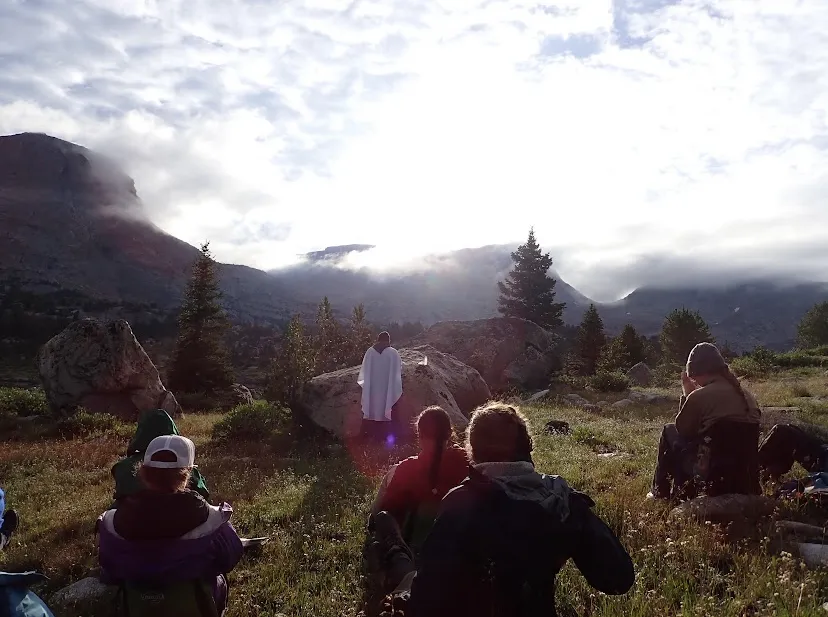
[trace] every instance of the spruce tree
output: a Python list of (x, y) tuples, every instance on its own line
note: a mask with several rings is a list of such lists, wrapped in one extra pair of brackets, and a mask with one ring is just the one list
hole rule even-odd
[(824, 345), (828, 345), (828, 302), (822, 302), (814, 306), (805, 314), (798, 327), (798, 343), (803, 348), (811, 348)]
[(300, 318), (297, 314), (290, 321), (282, 338), (276, 355), (271, 365), (265, 392), (265, 398), (270, 401), (286, 404), (294, 408), (299, 401), (304, 386), (313, 375), (315, 362), (313, 346), (306, 335)]
[(603, 323), (595, 305), (591, 304), (585, 313), (579, 329), (576, 345), (576, 360), (579, 364), (581, 375), (594, 375), (597, 371), (602, 352), (606, 342)]
[(233, 372), (224, 343), (224, 337), (229, 327), (229, 320), (220, 303), (221, 293), (219, 289), (215, 262), (209, 249), (209, 242), (200, 246), (200, 254), (193, 265), (192, 272), (178, 320), (178, 335), (172, 357), (168, 383), (171, 390), (182, 392), (201, 392), (210, 394), (226, 390), (234, 381)]
[(698, 311), (692, 311), (685, 308), (673, 310), (666, 318), (659, 338), (662, 348), (663, 360), (684, 365), (690, 352), (695, 345), (701, 342), (715, 342), (708, 326)]
[(373, 341), (372, 334), (367, 322), (365, 310), (363, 304), (359, 304), (353, 308), (351, 319), (348, 344), (349, 348), (348, 365), (353, 366), (361, 364), (365, 351), (372, 345)]
[(601, 359), (601, 369), (609, 371), (626, 371), (640, 362), (646, 362), (645, 337), (639, 336), (633, 325), (627, 324), (619, 335), (608, 342)]
[(327, 296), (325, 296), (316, 311), (316, 338), (314, 346), (316, 350), (316, 375), (336, 371), (347, 366), (348, 342), (340, 324), (333, 315), (333, 308)]
[(534, 231), (530, 229), (527, 242), (510, 254), (515, 265), (505, 281), (499, 282), (498, 286), (501, 294), (498, 301), (500, 314), (509, 317), (518, 317), (532, 321), (544, 328), (553, 329), (563, 325), (562, 314), (565, 304), (554, 302), (556, 280), (548, 275), (548, 271), (554, 262), (548, 253), (543, 253), (535, 238)]

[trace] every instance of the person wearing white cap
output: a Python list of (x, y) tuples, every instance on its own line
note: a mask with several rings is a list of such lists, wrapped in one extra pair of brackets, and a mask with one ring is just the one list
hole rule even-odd
[(201, 495), (187, 488), (190, 475), (195, 466), (195, 447), (190, 439), (177, 435), (165, 435), (154, 438), (147, 447), (138, 474), (145, 489), (121, 499), (117, 509), (109, 510), (99, 518), (99, 556), (102, 583), (125, 584), (146, 581), (161, 582), (166, 584), (202, 581), (209, 585), (219, 616), (225, 610), (227, 603), (227, 583), (225, 574), (234, 568), (242, 556), (242, 542), (230, 522), (232, 508), (226, 503), (216, 506), (209, 505)]

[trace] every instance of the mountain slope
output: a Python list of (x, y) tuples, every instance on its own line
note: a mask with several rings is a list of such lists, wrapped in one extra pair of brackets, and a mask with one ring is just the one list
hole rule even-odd
[[(66, 309), (83, 308), (93, 313), (115, 313), (134, 321), (168, 318), (179, 305), (197, 249), (163, 231), (147, 219), (133, 181), (111, 161), (85, 148), (40, 133), (0, 137), (0, 300), (9, 281), (16, 280), (22, 289), (60, 298)], [(369, 245), (344, 245), (310, 253), (302, 264), (269, 273), (238, 265), (220, 265), (219, 272), (228, 310), (236, 321), (278, 324), (297, 311), (312, 319), (317, 302), (327, 294), (339, 316), (347, 316), (353, 306), (363, 302), (373, 323), (462, 320), (491, 317), (497, 314), (497, 284), (511, 269), (510, 246), (497, 245), (426, 256), (414, 271), (379, 274), (364, 269), (351, 270), (341, 267), (348, 253), (369, 250)], [(640, 289), (618, 302), (598, 305), (609, 332), (617, 332), (629, 321), (645, 334), (657, 334), (667, 312), (682, 306), (701, 311), (718, 340), (742, 351), (760, 344), (787, 349), (794, 343), (796, 324), (811, 305), (828, 298), (825, 284), (782, 286), (777, 282), (759, 281), (716, 288)], [(556, 299), (566, 303), (564, 318), (568, 324), (578, 324), (590, 300), (559, 278)]]
[[(27, 288), (45, 291), (63, 289), (77, 290), (91, 298), (105, 300), (115, 304), (148, 305), (162, 312), (176, 309), (185, 288), (191, 265), (199, 252), (196, 248), (166, 233), (146, 219), (133, 182), (111, 162), (85, 148), (43, 134), (20, 134), (0, 138), (0, 280), (19, 279)], [(228, 308), (237, 319), (282, 320), (296, 307), (276, 280), (261, 271), (243, 266), (222, 265), (219, 270)]]

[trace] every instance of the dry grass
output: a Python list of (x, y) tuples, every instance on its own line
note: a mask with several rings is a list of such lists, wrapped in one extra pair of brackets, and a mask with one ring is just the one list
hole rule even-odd
[[(828, 599), (828, 573), (805, 571), (794, 558), (774, 554), (761, 529), (751, 538), (734, 545), (717, 528), (669, 519), (666, 506), (646, 501), (659, 430), (674, 414), (674, 408), (635, 407), (599, 415), (563, 407), (528, 407), (526, 411), (536, 432), (535, 464), (543, 471), (559, 474), (597, 500), (599, 512), (620, 535), (637, 563), (637, 583), (628, 595), (615, 599), (593, 592), (571, 564), (562, 572), (558, 592), (560, 615), (629, 616), (700, 615), (752, 616), (757, 615), (825, 616), (822, 606)], [(284, 614), (323, 617), (356, 615), (361, 607), (360, 560), (365, 517), (379, 475), (389, 459), (401, 458), (406, 452), (367, 453), (315, 437), (290, 450), (271, 442), (212, 444), (209, 435), (218, 415), (191, 415), (180, 422), (180, 430), (195, 439), (199, 465), (215, 498), (230, 501), (235, 509), (234, 522), (241, 535), (274, 537), (259, 555), (247, 556), (232, 574), (231, 617)], [(122, 453), (132, 427), (117, 427), (106, 434), (68, 440), (53, 439), (0, 441), (0, 484), (7, 490), (9, 505), (20, 511), (24, 523), (10, 551), (0, 554), (0, 568), (36, 567), (52, 577), (48, 591), (89, 574), (96, 566), (93, 520), (108, 506), (112, 489), (109, 469)], [(787, 405), (806, 387), (812, 398), (828, 394), (827, 380), (815, 374), (782, 377), (749, 385), (764, 404)], [(546, 436), (539, 430), (551, 418), (567, 420), (576, 429), (569, 436)], [(817, 402), (802, 413), (813, 421), (828, 423)], [(57, 617), (102, 613), (56, 608)], [(614, 457), (599, 457), (599, 453), (618, 452)]]

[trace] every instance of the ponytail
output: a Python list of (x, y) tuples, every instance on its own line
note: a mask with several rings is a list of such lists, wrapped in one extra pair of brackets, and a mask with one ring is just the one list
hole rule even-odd
[(434, 440), (436, 448), (431, 463), (429, 471), (429, 486), (433, 495), (437, 495), (437, 487), (443, 454), (452, 437), (452, 426), (448, 415), (440, 406), (432, 406), (425, 409), (418, 417), (416, 421), (418, 436), (427, 437)]

